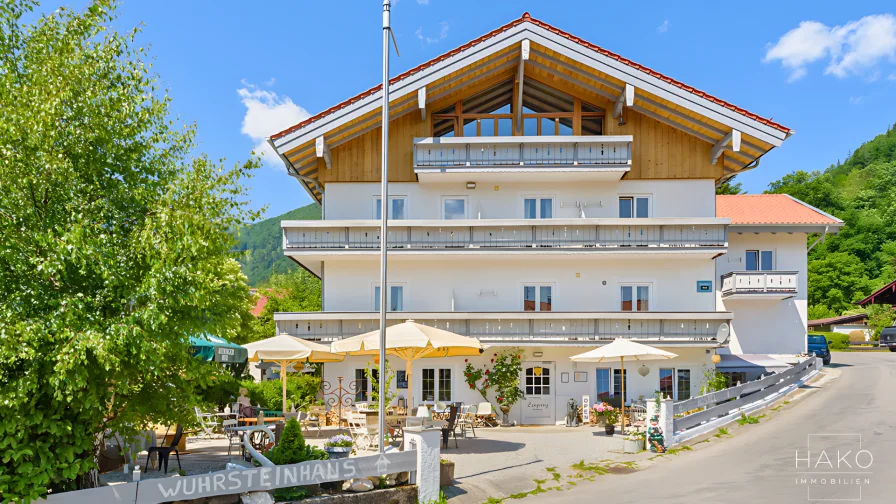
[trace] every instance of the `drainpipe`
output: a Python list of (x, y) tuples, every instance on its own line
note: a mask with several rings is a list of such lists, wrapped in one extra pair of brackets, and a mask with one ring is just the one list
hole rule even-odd
[(823, 231), (821, 235), (810, 245), (807, 251), (807, 254), (820, 242), (824, 243), (825, 238), (829, 228), (828, 226), (825, 226)]

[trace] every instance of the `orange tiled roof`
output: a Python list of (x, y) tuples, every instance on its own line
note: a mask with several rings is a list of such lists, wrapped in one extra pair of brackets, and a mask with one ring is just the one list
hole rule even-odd
[(263, 311), (269, 299), (266, 295), (259, 295), (259, 298), (255, 306), (250, 311), (251, 314), (256, 317), (259, 317)]
[(731, 225), (760, 225), (764, 224), (777, 225), (835, 225), (842, 224), (841, 220), (835, 218), (803, 202), (784, 194), (759, 194), (755, 195), (716, 195), (716, 217), (731, 218)]
[[(764, 124), (784, 132), (789, 132), (790, 128), (736, 106), (719, 98), (697, 89), (619, 55), (530, 16), (528, 12), (524, 12), (522, 16), (486, 34), (398, 75), (390, 79), (390, 84), (394, 84), (429, 67), (491, 38), (524, 22), (531, 23), (597, 52), (604, 56), (611, 58), (674, 86)], [(271, 136), (272, 139), (276, 139), (310, 124), (381, 90), (382, 83), (355, 96), (335, 105), (292, 126)]]

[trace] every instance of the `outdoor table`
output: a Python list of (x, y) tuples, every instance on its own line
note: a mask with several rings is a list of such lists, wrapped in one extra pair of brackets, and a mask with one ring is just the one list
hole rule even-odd
[[(257, 418), (253, 417), (249, 417), (245, 418), (240, 418), (239, 421), (241, 425), (255, 425), (257, 422)], [(265, 417), (264, 420), (265, 424), (281, 422), (285, 421), (285, 417)]]

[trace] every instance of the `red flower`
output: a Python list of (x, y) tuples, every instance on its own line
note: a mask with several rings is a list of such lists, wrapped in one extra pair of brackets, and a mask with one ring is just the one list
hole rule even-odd
[(490, 372), (491, 371), (487, 370), (485, 372), (486, 375), (490, 374)]
[(503, 402), (503, 398), (501, 397), (500, 396), (497, 400), (499, 401), (497, 402)]
[(491, 359), (491, 363), (494, 363), (494, 359)]
[(470, 384), (470, 388), (473, 389), (474, 387), (474, 385), (472, 384)]
[(520, 355), (516, 355), (518, 356), (515, 358), (520, 359), (521, 358)]

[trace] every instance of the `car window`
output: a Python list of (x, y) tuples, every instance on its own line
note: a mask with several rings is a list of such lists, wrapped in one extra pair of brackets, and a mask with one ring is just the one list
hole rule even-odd
[(808, 343), (813, 344), (825, 344), (825, 338), (822, 336), (814, 336), (810, 335), (809, 337), (808, 335)]

